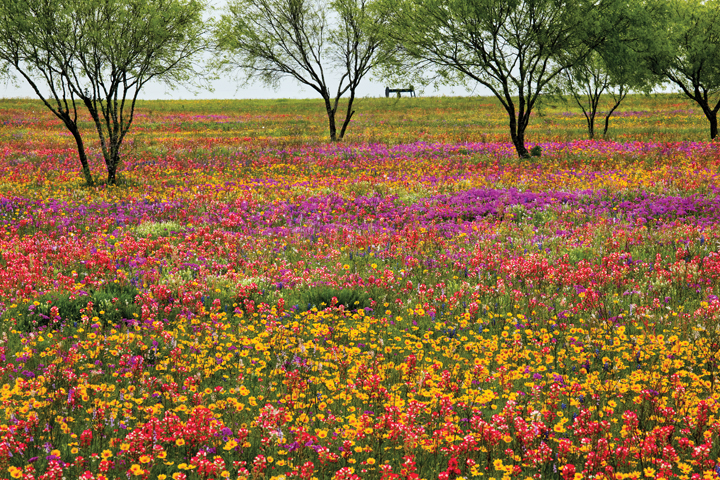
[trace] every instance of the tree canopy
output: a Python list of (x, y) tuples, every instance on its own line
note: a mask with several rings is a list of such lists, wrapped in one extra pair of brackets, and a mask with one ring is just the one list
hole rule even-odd
[(570, 95), (582, 111), (587, 123), (589, 138), (595, 138), (595, 118), (601, 105), (605, 105), (603, 135), (607, 135), (610, 117), (631, 90), (649, 93), (658, 82), (657, 78), (647, 67), (647, 49), (646, 42), (655, 34), (651, 15), (652, 7), (638, 2), (625, 5), (617, 5), (621, 9), (615, 13), (623, 18), (620, 28), (613, 28), (606, 32), (603, 39), (584, 60), (573, 64), (558, 77), (555, 83), (561, 93)]
[(0, 62), (4, 61), (15, 76), (27, 82), (42, 101), (66, 126), (75, 139), (85, 180), (89, 185), (94, 182), (88, 161), (84, 139), (78, 123), (83, 107), (88, 111), (95, 126), (107, 171), (107, 182), (114, 185), (120, 160), (121, 145), (132, 123), (136, 101), (141, 90), (151, 80), (161, 80), (171, 85), (193, 78), (196, 57), (205, 47), (203, 18), (204, 0), (4, 0), (0, 5)]
[[(387, 17), (379, 0), (336, 0), (329, 2), (317, 0), (230, 0), (215, 30), (215, 42), (218, 52), (218, 60), (215, 65), (242, 74), (244, 81), (258, 81), (276, 88), (282, 78), (289, 78), (317, 92), (323, 99), (328, 118), (331, 141), (342, 139), (354, 112), (352, 108), (358, 85), (367, 74), (387, 57), (386, 38)], [(345, 117), (338, 135), (337, 131), (336, 115), (341, 97), (349, 93)]]
[(560, 2), (556, 0), (400, 0), (397, 4), (396, 27), (392, 35), (401, 46), (397, 58), (397, 66), (413, 64), (416, 71), (427, 77), (427, 72), (432, 70), (435, 80), (453, 83), (473, 81), (486, 87), (498, 98), (508, 115), (511, 138), (520, 157), (528, 157), (529, 153), (525, 146), (525, 132), (530, 120), (530, 115), (553, 80), (571, 66), (585, 61), (591, 52), (602, 43), (610, 30), (617, 27), (612, 14), (618, 6), (614, 0), (569, 0)]
[(647, 15), (652, 15), (654, 26), (654, 35), (649, 37), (646, 47), (650, 70), (680, 89), (683, 94), (695, 101), (709, 121), (711, 139), (715, 139), (718, 134), (717, 114), (720, 108), (720, 0), (656, 0), (651, 4), (656, 8)]

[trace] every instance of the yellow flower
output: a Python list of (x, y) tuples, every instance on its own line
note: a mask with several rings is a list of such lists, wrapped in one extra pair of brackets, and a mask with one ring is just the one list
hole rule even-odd
[(106, 449), (101, 453), (101, 457), (104, 459), (108, 459), (109, 458), (113, 455), (111, 451)]
[(12, 478), (14, 478), (18, 479), (23, 477), (23, 473), (22, 469), (13, 466), (9, 466), (8, 470)]
[(141, 466), (137, 464), (133, 464), (130, 469), (129, 471), (134, 475), (139, 476), (144, 475), (145, 471), (144, 470)]
[(223, 448), (225, 450), (231, 450), (235, 448), (238, 444), (237, 441), (230, 439)]
[(185, 440), (181, 438), (179, 439), (177, 439), (175, 443), (177, 446), (181, 446), (185, 445)]
[(371, 457), (367, 459), (366, 462), (369, 465), (374, 465), (376, 462), (377, 461), (373, 458)]

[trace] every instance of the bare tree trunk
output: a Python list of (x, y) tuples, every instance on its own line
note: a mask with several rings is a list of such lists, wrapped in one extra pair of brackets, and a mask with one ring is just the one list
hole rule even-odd
[(609, 114), (605, 116), (604, 126), (603, 133), (603, 137), (607, 137), (607, 133), (609, 128), (609, 124), (610, 114)]
[(518, 154), (519, 158), (530, 158), (530, 155), (524, 144), (525, 140), (524, 135), (525, 130), (523, 120), (522, 113), (524, 110), (521, 103), (521, 113), (519, 122), (515, 115), (515, 108), (513, 103), (509, 102), (506, 108), (509, 118), (509, 123), (511, 138)]
[(595, 114), (593, 111), (593, 114), (589, 116), (586, 117), (588, 126), (588, 131), (589, 139), (594, 139), (594, 126)]
[(627, 90), (624, 86), (620, 86), (618, 97), (614, 97), (615, 99), (615, 104), (607, 114), (605, 117), (605, 121), (604, 125), (603, 136), (606, 137), (609, 126), (609, 120), (611, 116), (614, 112), (619, 106), (627, 94)]
[(107, 163), (107, 185), (116, 185), (116, 179), (117, 169), (119, 162), (119, 155), (115, 154), (111, 157), (111, 161)]
[(689, 96), (698, 103), (710, 124), (710, 137), (712, 141), (717, 137), (718, 133), (718, 125), (717, 114), (720, 107), (720, 101), (712, 110), (707, 99), (703, 98), (698, 94), (695, 97)]
[(588, 104), (587, 109), (582, 101), (580, 95), (573, 90), (572, 94), (577, 104), (581, 109), (586, 120), (589, 139), (594, 139), (595, 134), (594, 130), (598, 104), (599, 104), (600, 96), (605, 88), (604, 86), (599, 92), (596, 88), (595, 91), (588, 89), (585, 94), (588, 99)]
[(718, 110), (716, 109), (714, 110), (709, 110), (705, 112), (705, 114), (709, 121), (710, 125), (710, 136), (711, 140), (716, 139), (718, 132), (718, 125), (717, 114)]
[(332, 107), (331, 102), (329, 96), (324, 96), (325, 105), (328, 117), (330, 136), (331, 143), (338, 141), (337, 135), (337, 131), (335, 117), (335, 111)]
[(90, 186), (95, 185), (93, 180), (85, 150), (83, 141), (77, 127), (66, 121), (66, 125), (76, 142), (79, 157), (82, 169), (83, 174), (87, 185)]
[(697, 104), (702, 110), (710, 124), (710, 137), (713, 141), (717, 136), (718, 132), (717, 119), (717, 114), (720, 109), (720, 100), (716, 104), (712, 110), (707, 97), (707, 93), (700, 83), (693, 82), (694, 89), (690, 90), (683, 82), (682, 80), (666, 73), (665, 76), (672, 82), (679, 86), (685, 95), (696, 102)]
[(514, 130), (511, 130), (511, 138), (514, 145), (518, 154), (519, 158), (530, 158), (530, 155), (524, 144), (525, 139), (524, 138), (524, 131), (520, 131), (516, 133)]
[(108, 158), (106, 158), (107, 176), (107, 185), (116, 185), (116, 177), (118, 168), (120, 164), (120, 140), (111, 133), (109, 141)]
[(346, 113), (345, 119), (341, 128), (340, 136), (339, 137), (341, 141), (343, 139), (347, 128), (351, 120), (351, 119), (355, 112), (352, 108), (355, 96), (355, 92), (352, 88), (350, 95), (347, 108)]
[(107, 183), (109, 185), (116, 185), (116, 172), (117, 166), (115, 165), (111, 165), (106, 169), (108, 170)]

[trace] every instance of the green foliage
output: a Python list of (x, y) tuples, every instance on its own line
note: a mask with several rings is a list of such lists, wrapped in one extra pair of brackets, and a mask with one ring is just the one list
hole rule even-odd
[(588, 137), (592, 140), (595, 136), (595, 121), (603, 94), (611, 99), (605, 115), (605, 128), (602, 134), (607, 134), (610, 116), (619, 106), (627, 95), (630, 87), (624, 79), (613, 77), (608, 66), (599, 54), (593, 52), (586, 60), (573, 66), (557, 78), (556, 86), (561, 93), (569, 93), (581, 110), (586, 120), (588, 129)]
[(710, 136), (713, 140), (718, 135), (717, 114), (720, 109), (720, 36), (720, 0), (657, 0), (652, 3), (654, 10), (648, 12), (653, 24), (653, 35), (647, 37), (644, 47), (648, 52), (650, 70), (676, 86), (689, 98), (696, 102), (710, 123)]
[(584, 1), (578, 0), (563, 2), (562, 7), (554, 0), (448, 0), (386, 0), (396, 6), (395, 27), (391, 36), (403, 46), (395, 58), (395, 77), (405, 76), (409, 63), (429, 81), (448, 83), (476, 82), (488, 88), (500, 101), (509, 116), (511, 138), (520, 157), (529, 157), (524, 137), (531, 113), (540, 100), (540, 96), (548, 91), (552, 81), (570, 66), (584, 60), (593, 48), (601, 44), (606, 35), (614, 26), (605, 18), (615, 0)]
[(156, 238), (168, 236), (174, 233), (182, 232), (185, 228), (178, 223), (173, 221), (165, 221), (161, 222), (146, 222), (139, 225), (134, 229), (137, 234), (144, 237), (149, 237)]
[[(354, 112), (352, 108), (357, 88), (363, 78), (388, 55), (384, 32), (387, 22), (379, 0), (335, 0), (329, 3), (316, 0), (231, 0), (214, 32), (214, 41), (217, 47), (217, 58), (211, 62), (213, 68), (242, 72), (245, 82), (257, 80), (276, 89), (283, 78), (291, 78), (301, 85), (311, 88), (323, 98), (328, 118), (331, 141), (342, 139)], [(349, 93), (346, 115), (338, 134), (336, 119), (340, 98)], [(336, 88), (330, 86), (330, 71), (339, 79)]]
[(227, 308), (236, 304), (243, 306), (246, 299), (257, 303), (270, 300), (264, 296), (265, 291), (258, 288), (248, 288), (252, 284), (259, 284), (258, 287), (264, 284), (258, 279), (247, 279), (243, 282), (237, 283), (225, 277), (213, 275), (205, 277), (204, 282), (208, 287), (208, 294), (205, 300), (205, 306), (210, 307), (215, 299), (219, 299), (222, 305)]
[[(573, 64), (554, 81), (555, 89), (561, 94), (569, 94), (580, 108), (586, 120), (589, 138), (595, 138), (595, 119), (600, 107), (605, 106), (603, 135), (607, 135), (610, 118), (631, 90), (638, 91), (648, 94), (657, 82), (657, 78), (647, 67), (647, 49), (645, 44), (655, 33), (651, 15), (647, 14), (655, 8), (632, 1), (632, 3), (614, 3), (609, 16), (615, 28), (607, 29), (608, 34), (604, 41), (594, 47), (592, 52), (582, 61)], [(600, 102), (605, 94), (606, 101), (604, 105)]]
[(194, 58), (205, 48), (203, 15), (205, 0), (60, 0), (49, 2), (42, 0), (4, 0), (0, 5), (0, 64), (6, 63), (15, 74), (25, 80), (43, 102), (63, 123), (74, 137), (87, 184), (93, 184), (82, 135), (78, 126), (79, 108), (85, 107), (91, 117), (100, 141), (100, 148), (107, 168), (109, 184), (114, 184), (120, 160), (120, 149), (133, 121), (136, 100), (141, 90), (148, 82), (158, 80), (172, 85), (197, 78), (193, 66)]
[(370, 298), (367, 292), (355, 289), (333, 287), (327, 286), (317, 286), (300, 293), (298, 304), (299, 308), (303, 310), (308, 310), (315, 308), (321, 310), (328, 307), (336, 307), (342, 305), (348, 310), (356, 310), (370, 307)]
[(140, 313), (140, 309), (135, 303), (135, 298), (139, 292), (135, 286), (128, 284), (110, 283), (99, 289), (82, 294), (54, 293), (43, 295), (30, 302), (20, 303), (14, 308), (7, 311), (4, 315), (5, 319), (14, 319), (17, 330), (21, 332), (32, 332), (44, 327), (56, 328), (63, 324), (76, 324), (82, 321), (84, 315), (90, 324), (96, 316), (102, 326), (110, 326), (118, 324), (124, 319), (133, 319)]

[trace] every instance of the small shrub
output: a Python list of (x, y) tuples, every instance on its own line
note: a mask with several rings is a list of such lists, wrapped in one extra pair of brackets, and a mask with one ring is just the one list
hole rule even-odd
[(164, 222), (146, 222), (139, 225), (135, 228), (135, 232), (140, 236), (157, 238), (171, 235), (173, 233), (182, 232), (185, 228), (176, 222), (170, 221)]
[(321, 310), (328, 307), (336, 307), (342, 305), (348, 310), (356, 310), (370, 307), (370, 296), (365, 292), (353, 289), (344, 289), (336, 287), (324, 286), (317, 286), (302, 293), (299, 300), (299, 307), (309, 310), (315, 307)]
[[(63, 324), (72, 324), (81, 321), (83, 314), (92, 319), (96, 315), (103, 326), (116, 325), (124, 319), (131, 319), (140, 314), (140, 309), (135, 303), (135, 298), (139, 291), (132, 285), (124, 285), (111, 283), (100, 289), (92, 291), (85, 295), (71, 295), (67, 293), (55, 293), (43, 295), (29, 302), (18, 304), (16, 309), (8, 310), (3, 317), (15, 319), (17, 331), (28, 333), (46, 327), (54, 328)], [(87, 308), (91, 301), (93, 305), (92, 309)]]

